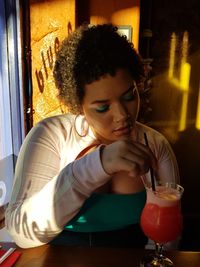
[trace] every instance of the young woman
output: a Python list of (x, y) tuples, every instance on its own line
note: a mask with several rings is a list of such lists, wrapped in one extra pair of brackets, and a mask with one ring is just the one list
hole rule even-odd
[[(140, 103), (138, 86), (143, 78), (143, 69), (141, 59), (132, 45), (125, 37), (118, 34), (117, 28), (110, 24), (91, 26), (81, 26), (75, 31), (62, 43), (55, 62), (54, 75), (60, 98), (68, 108), (69, 113), (47, 118), (37, 124), (28, 134), (21, 148), (16, 167), (12, 197), (6, 212), (6, 227), (16, 243), (21, 247), (27, 248), (42, 245), (49, 242), (70, 245), (97, 246), (144, 246), (147, 240), (139, 228), (139, 220), (141, 211), (145, 203), (146, 196), (143, 181), (150, 180), (149, 167), (153, 167), (157, 178), (166, 181), (178, 181), (178, 172), (175, 157), (167, 141), (161, 134), (137, 121)], [(149, 148), (144, 143), (144, 132), (148, 136)]]

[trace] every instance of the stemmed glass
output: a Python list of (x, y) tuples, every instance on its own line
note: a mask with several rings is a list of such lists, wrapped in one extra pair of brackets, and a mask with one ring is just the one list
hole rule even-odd
[(168, 258), (164, 256), (162, 250), (165, 243), (175, 240), (181, 233), (182, 229), (182, 218), (180, 200), (184, 190), (183, 187), (175, 183), (159, 183), (156, 187), (156, 191), (152, 190), (151, 185), (146, 185), (146, 189), (147, 195), (146, 203), (142, 212), (140, 221), (141, 227), (145, 235), (149, 238), (155, 242), (155, 252), (144, 257), (141, 261), (141, 267), (170, 267), (174, 266), (172, 261)]

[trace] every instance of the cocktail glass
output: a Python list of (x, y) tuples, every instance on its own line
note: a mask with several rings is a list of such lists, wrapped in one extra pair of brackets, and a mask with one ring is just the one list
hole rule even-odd
[(182, 231), (182, 218), (180, 200), (184, 190), (183, 187), (175, 183), (159, 183), (156, 187), (156, 191), (153, 191), (150, 185), (146, 185), (146, 189), (147, 195), (146, 203), (142, 212), (140, 221), (141, 227), (145, 235), (149, 238), (155, 242), (155, 249), (154, 253), (148, 255), (143, 258), (141, 262), (141, 267), (170, 267), (174, 266), (172, 261), (168, 258), (163, 255), (163, 245), (168, 242), (176, 240), (180, 235)]

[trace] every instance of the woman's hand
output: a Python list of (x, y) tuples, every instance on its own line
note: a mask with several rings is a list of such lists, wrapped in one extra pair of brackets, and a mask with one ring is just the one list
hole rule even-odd
[(137, 177), (144, 174), (148, 171), (151, 165), (155, 170), (156, 166), (156, 161), (155, 157), (150, 149), (146, 146), (142, 144), (137, 142), (133, 142), (126, 140), (120, 140), (106, 146), (102, 149), (101, 157), (102, 165), (106, 173), (111, 175), (117, 172), (122, 171), (127, 171), (131, 177)]

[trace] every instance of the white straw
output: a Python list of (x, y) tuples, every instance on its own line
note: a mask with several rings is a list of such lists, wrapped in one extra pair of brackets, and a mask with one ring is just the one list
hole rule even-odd
[(8, 257), (17, 249), (15, 248), (11, 248), (1, 257), (0, 258), (0, 264)]

